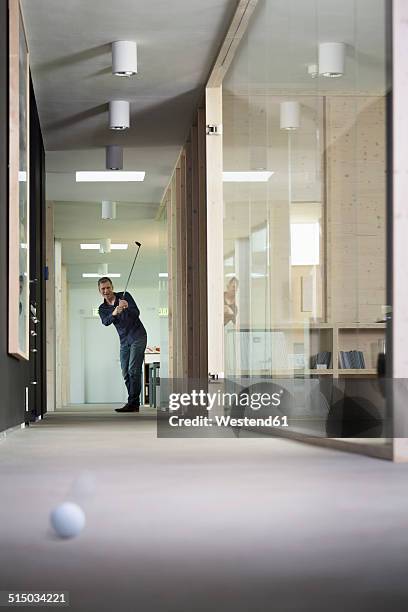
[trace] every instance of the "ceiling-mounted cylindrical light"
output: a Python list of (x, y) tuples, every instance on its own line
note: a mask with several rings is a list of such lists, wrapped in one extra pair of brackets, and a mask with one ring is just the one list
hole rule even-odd
[(123, 148), (118, 145), (106, 145), (106, 170), (123, 170)]
[(117, 41), (112, 43), (112, 73), (117, 76), (124, 77), (129, 77), (137, 73), (137, 44), (133, 41)]
[(108, 264), (106, 263), (102, 263), (98, 265), (98, 274), (101, 276), (106, 276), (108, 273)]
[(344, 73), (345, 51), (345, 44), (336, 42), (333, 43), (329, 42), (319, 44), (319, 55), (318, 59), (319, 69), (319, 74), (326, 77), (341, 77)]
[(101, 239), (100, 242), (100, 253), (110, 253), (111, 251), (111, 239), (109, 238), (105, 239)]
[(300, 126), (300, 106), (299, 102), (293, 101), (286, 101), (280, 103), (280, 128), (287, 130), (297, 130)]
[(309, 75), (312, 78), (316, 78), (318, 75), (318, 68), (317, 64), (308, 64), (307, 67), (307, 71)]
[(116, 202), (110, 201), (102, 201), (102, 219), (116, 219)]
[(110, 129), (115, 130), (124, 130), (130, 127), (130, 105), (128, 101), (120, 100), (114, 100), (109, 102), (109, 125)]

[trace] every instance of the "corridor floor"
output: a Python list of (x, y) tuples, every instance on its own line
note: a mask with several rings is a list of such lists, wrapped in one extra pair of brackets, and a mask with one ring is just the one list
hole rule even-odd
[[(231, 439), (156, 439), (156, 421), (149, 413), (118, 415), (109, 407), (73, 407), (67, 411), (48, 415), (43, 421), (27, 429), (12, 433), (0, 442), (1, 521), (0, 570), (0, 590), (31, 591), (70, 591), (70, 609), (77, 611), (203, 612), (210, 610), (218, 612), (291, 611), (401, 612), (408, 609), (408, 465), (396, 465), (388, 462), (267, 437)], [(87, 524), (80, 537), (65, 542), (55, 537), (49, 527), (49, 511), (64, 500), (79, 502), (86, 514)]]

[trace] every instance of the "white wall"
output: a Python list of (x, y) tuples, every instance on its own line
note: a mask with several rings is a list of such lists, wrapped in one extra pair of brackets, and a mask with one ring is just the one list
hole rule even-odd
[[(96, 285), (69, 285), (69, 353), (70, 375), (70, 403), (84, 403), (84, 353), (83, 322), (84, 318), (93, 316), (93, 308), (98, 308), (102, 300)], [(158, 315), (159, 301), (158, 282), (156, 287), (129, 287), (130, 292), (134, 298), (141, 312), (141, 319), (147, 331), (148, 337), (148, 346), (160, 346), (160, 320)], [(100, 333), (117, 333), (114, 329), (108, 331), (101, 323)], [(119, 338), (117, 348), (119, 357)], [(122, 291), (122, 286), (117, 288)]]

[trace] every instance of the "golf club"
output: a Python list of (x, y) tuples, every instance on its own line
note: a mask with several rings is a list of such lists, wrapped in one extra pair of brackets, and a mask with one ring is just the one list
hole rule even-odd
[(128, 287), (128, 286), (134, 267), (136, 261), (141, 245), (141, 243), (137, 241), (135, 241), (135, 245), (136, 244), (138, 248), (134, 258), (132, 266), (126, 283), (125, 289), (123, 293), (123, 300)]

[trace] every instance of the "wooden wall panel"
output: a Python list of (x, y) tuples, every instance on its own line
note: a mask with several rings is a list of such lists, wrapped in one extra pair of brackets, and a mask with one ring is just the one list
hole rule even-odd
[(186, 301), (186, 344), (187, 354), (189, 357), (186, 369), (188, 378), (193, 378), (195, 375), (195, 370), (196, 360), (193, 354), (194, 341), (193, 312), (194, 308), (193, 299), (193, 267), (195, 263), (193, 256), (193, 236), (192, 209), (193, 205), (192, 198), (192, 148), (191, 141), (187, 141), (185, 148), (185, 213), (186, 257), (185, 261), (186, 275), (186, 289), (185, 293)]
[(57, 409), (62, 407), (62, 370), (63, 366), (62, 359), (62, 332), (63, 328), (62, 323), (62, 306), (63, 302), (62, 297), (62, 248), (60, 240), (55, 240), (54, 245), (55, 269), (55, 274), (54, 279), (55, 283), (54, 287), (55, 293), (55, 375), (55, 408)]
[(351, 321), (372, 322), (382, 317), (382, 307), (386, 302), (385, 246), (386, 233), (385, 116), (385, 99), (381, 97), (362, 97), (329, 96), (327, 100), (326, 145), (327, 180), (327, 234), (329, 254), (328, 287), (327, 301), (329, 320), (336, 322)]
[(180, 233), (181, 237), (180, 241), (181, 259), (181, 313), (182, 317), (181, 326), (181, 342), (182, 364), (182, 378), (188, 378), (188, 339), (187, 335), (188, 323), (187, 314), (188, 306), (187, 283), (187, 234), (188, 230), (187, 225), (187, 201), (186, 168), (186, 153), (184, 148), (180, 158), (180, 190), (181, 206), (180, 225), (181, 229)]
[(174, 211), (172, 205), (172, 182), (171, 182), (165, 194), (165, 204), (167, 212), (167, 234), (168, 256), (168, 341), (168, 374), (169, 378), (173, 378), (174, 374), (174, 361), (173, 357), (174, 351), (173, 326), (173, 320), (174, 306), (173, 304), (175, 271), (174, 262), (174, 255), (175, 243), (173, 237), (175, 219), (174, 218)]
[(208, 353), (207, 349), (208, 329), (207, 296), (207, 198), (206, 175), (206, 114), (204, 108), (199, 108), (197, 119), (198, 168), (198, 242), (199, 246), (198, 251), (199, 293), (198, 303), (199, 313), (199, 337), (200, 353), (199, 370), (200, 378), (207, 378), (208, 374)]
[(70, 384), (69, 383), (69, 374), (70, 370), (69, 365), (69, 298), (67, 272), (67, 266), (62, 264), (61, 269), (61, 365), (62, 369), (61, 374), (61, 400), (62, 406), (68, 405), (70, 400), (69, 393)]
[[(8, 26), (8, 4), (7, 0), (0, 0), (0, 7), (0, 157), (0, 281), (3, 287), (7, 287), (8, 281), (8, 219), (9, 197), (8, 189), (9, 137), (8, 131), (9, 123), (9, 69)], [(24, 422), (25, 398), (25, 387), (29, 385), (30, 375), (28, 362), (17, 360), (8, 354), (8, 291), (3, 291), (0, 297), (0, 381), (2, 393), (0, 416), (0, 431), (19, 425)]]
[(45, 222), (46, 230), (46, 252), (45, 256), (46, 266), (48, 270), (48, 280), (46, 284), (46, 369), (47, 391), (47, 412), (51, 412), (55, 410), (56, 404), (55, 390), (56, 374), (56, 339), (55, 316), (55, 267), (54, 262), (55, 258), (54, 251), (54, 203), (49, 201), (46, 204), (46, 218)]
[[(223, 136), (219, 135), (206, 135), (206, 144), (208, 159), (206, 171), (207, 181), (207, 261), (208, 271), (207, 302), (208, 310), (207, 314), (208, 326), (208, 369), (211, 374), (223, 376), (224, 370), (224, 312), (223, 308), (224, 298), (224, 271), (223, 267), (224, 249), (223, 187), (222, 175), (223, 161)], [(211, 88), (207, 87), (206, 92), (206, 124), (222, 126), (222, 87)]]
[(207, 284), (206, 205), (206, 184), (205, 111), (200, 108), (190, 132), (189, 138), (182, 150), (171, 180), (162, 202), (167, 209), (168, 228), (169, 286), (169, 373), (170, 378), (207, 379)]
[(392, 4), (393, 12), (393, 139), (392, 159), (393, 163), (392, 185), (393, 201), (392, 220), (393, 241), (391, 254), (393, 276), (391, 289), (393, 314), (391, 335), (392, 345), (392, 376), (399, 380), (394, 389), (393, 406), (394, 431), (393, 448), (394, 461), (408, 461), (408, 420), (407, 405), (408, 353), (407, 349), (408, 337), (408, 209), (407, 203), (408, 181), (408, 72), (407, 68), (408, 48), (408, 5), (406, 0), (394, 0)]
[(198, 379), (200, 370), (200, 336), (199, 331), (200, 309), (199, 278), (200, 280), (199, 261), (199, 188), (198, 145), (198, 126), (193, 126), (190, 133), (191, 149), (191, 251), (192, 265), (194, 261), (196, 264), (192, 270), (191, 285), (191, 298), (192, 310), (191, 314), (192, 336), (192, 353), (193, 369), (192, 376)]
[(181, 167), (177, 166), (175, 172), (175, 201), (177, 225), (177, 252), (176, 256), (177, 278), (175, 301), (175, 313), (178, 319), (174, 319), (174, 325), (177, 342), (176, 343), (175, 360), (176, 366), (175, 371), (176, 377), (183, 377), (183, 364), (182, 327), (184, 318), (183, 313), (183, 260), (182, 237), (182, 201), (181, 178)]

